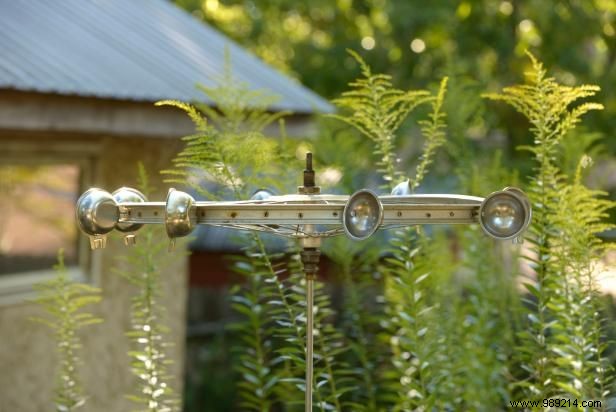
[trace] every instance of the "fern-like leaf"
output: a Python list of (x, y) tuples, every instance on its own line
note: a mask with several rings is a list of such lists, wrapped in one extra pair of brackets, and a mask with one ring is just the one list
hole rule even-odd
[(55, 278), (33, 286), (39, 295), (35, 300), (46, 312), (48, 316), (31, 319), (45, 325), (53, 331), (60, 362), (57, 374), (54, 401), (56, 412), (72, 412), (84, 406), (87, 398), (82, 385), (79, 373), (81, 340), (78, 335), (79, 330), (86, 326), (99, 323), (103, 320), (84, 310), (86, 306), (100, 302), (101, 298), (101, 293), (100, 289), (86, 284), (76, 283), (70, 279), (64, 264), (63, 249), (58, 251), (58, 262), (54, 267), (56, 274)]
[(518, 380), (525, 397), (539, 399), (557, 395), (580, 397), (598, 393), (597, 385), (604, 386), (597, 380), (585, 380), (592, 369), (605, 371), (603, 364), (599, 329), (589, 333), (590, 328), (598, 324), (595, 298), (596, 292), (591, 260), (600, 256), (601, 247), (595, 233), (606, 228), (602, 220), (611, 205), (598, 198), (599, 193), (586, 189), (577, 175), (572, 184), (557, 163), (562, 142), (589, 111), (603, 109), (599, 103), (578, 101), (595, 95), (599, 90), (598, 86), (586, 85), (573, 87), (560, 85), (548, 75), (543, 66), (532, 54), (528, 53), (532, 66), (526, 84), (504, 88), (501, 94), (487, 94), (487, 98), (506, 102), (528, 119), (535, 144), (522, 148), (533, 154), (536, 162), (535, 172), (528, 191), (534, 208), (534, 215), (528, 238), (534, 256), (528, 259), (535, 272), (536, 282), (527, 282), (526, 287), (530, 297), (526, 330), (520, 331), (518, 350), (523, 369), (528, 375)]
[[(145, 227), (140, 230), (138, 243), (117, 259), (114, 271), (136, 287), (137, 292), (131, 299), (131, 328), (126, 334), (130, 341), (131, 348), (128, 354), (131, 360), (130, 369), (136, 380), (135, 388), (126, 396), (138, 407), (137, 411), (158, 412), (172, 412), (180, 410), (180, 401), (171, 386), (173, 378), (168, 371), (171, 361), (168, 356), (168, 351), (171, 344), (168, 338), (169, 331), (164, 322), (165, 308), (161, 304), (161, 274), (169, 262), (165, 263), (160, 258), (165, 252), (165, 245), (160, 240), (164, 235), (160, 228)], [(138, 189), (148, 197), (152, 188), (149, 183), (149, 179), (142, 163), (138, 163)]]
[(351, 90), (343, 93), (341, 97), (333, 100), (334, 104), (350, 114), (334, 114), (330, 116), (346, 123), (374, 142), (376, 148), (375, 152), (378, 156), (377, 165), (379, 171), (386, 183), (384, 186), (392, 190), (402, 173), (396, 169), (395, 144), (396, 132), (414, 109), (423, 104), (431, 102), (435, 99), (428, 91), (420, 90), (405, 91), (394, 88), (391, 82), (391, 76), (383, 74), (373, 74), (370, 68), (358, 54), (349, 50), (350, 55), (360, 64), (362, 77), (349, 84)]

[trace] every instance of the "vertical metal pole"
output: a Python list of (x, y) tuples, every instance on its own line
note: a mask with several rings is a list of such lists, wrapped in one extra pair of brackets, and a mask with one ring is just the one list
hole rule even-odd
[[(306, 285), (305, 291), (306, 295), (306, 372), (305, 383), (306, 387), (305, 396), (305, 412), (312, 412), (314, 381), (313, 364), (314, 360), (313, 351), (314, 341), (313, 343), (314, 333), (314, 283), (318, 268), (318, 264), (320, 257), (320, 250), (316, 247), (304, 247), (301, 253), (301, 259), (304, 266)], [(312, 243), (317, 243), (321, 240), (318, 238), (312, 238)]]
[(305, 383), (306, 387), (305, 394), (305, 412), (312, 412), (313, 377), (313, 342), (314, 316), (313, 312), (314, 292), (314, 278), (306, 273), (306, 335), (306, 372)]
[[(305, 362), (306, 366), (305, 387), (305, 412), (312, 412), (314, 380), (313, 368), (314, 356), (313, 358), (314, 318), (314, 280), (317, 274), (320, 255), (320, 249), (321, 239), (318, 237), (306, 237), (302, 239), (303, 249), (301, 253), (301, 258), (304, 268), (306, 283), (306, 357)], [(306, 153), (306, 168), (303, 173), (303, 185), (297, 188), (300, 194), (320, 194), (320, 189), (315, 183), (315, 173), (312, 166), (312, 153)], [(309, 234), (314, 233), (315, 229), (313, 225), (304, 225), (303, 228), (304, 233)]]

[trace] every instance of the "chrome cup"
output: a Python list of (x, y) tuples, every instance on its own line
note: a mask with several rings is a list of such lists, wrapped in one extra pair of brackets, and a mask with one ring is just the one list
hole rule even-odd
[(373, 191), (363, 189), (356, 192), (350, 197), (345, 206), (343, 212), (343, 228), (348, 237), (354, 240), (363, 240), (368, 238), (378, 229), (383, 219), (383, 206), (378, 197)]
[(481, 226), (485, 233), (494, 238), (502, 240), (517, 238), (525, 231), (530, 223), (532, 215), (531, 205), (526, 195), (521, 189), (510, 187), (501, 191), (495, 192), (486, 197), (480, 206), (479, 215), (479, 221)]
[(186, 236), (194, 230), (197, 218), (194, 206), (195, 201), (192, 196), (184, 192), (171, 188), (168, 193), (166, 201), (165, 212), (165, 225), (167, 234), (170, 239)]

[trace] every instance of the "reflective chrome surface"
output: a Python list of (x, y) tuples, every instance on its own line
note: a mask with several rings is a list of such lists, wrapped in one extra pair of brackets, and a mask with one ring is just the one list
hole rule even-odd
[(82, 231), (91, 236), (96, 236), (103, 235), (113, 230), (119, 218), (119, 213), (117, 203), (110, 193), (101, 189), (96, 188), (92, 188), (87, 191), (78, 199), (76, 209), (76, 217), (79, 225)]
[(273, 196), (274, 196), (274, 193), (267, 189), (259, 189), (252, 195), (250, 199), (259, 201), (260, 200), (267, 200)]
[(196, 210), (193, 206), (195, 202), (192, 196), (184, 192), (178, 191), (172, 188), (168, 193), (165, 208), (165, 225), (167, 234), (171, 239), (188, 235), (193, 231), (196, 221)]
[[(112, 195), (116, 202), (121, 205), (123, 203), (142, 203), (147, 201), (147, 198), (139, 191), (133, 188), (126, 187), (122, 187), (113, 192)], [(136, 231), (142, 227), (142, 224), (130, 223), (126, 223), (118, 222), (115, 227), (122, 232), (132, 232)], [(134, 244), (134, 237), (132, 237), (132, 240), (126, 239), (127, 245)]]
[(383, 219), (383, 207), (377, 195), (370, 190), (364, 189), (353, 194), (349, 199), (343, 210), (343, 228), (348, 237), (355, 240), (363, 240), (369, 237), (377, 230)]
[(482, 227), (487, 234), (495, 238), (504, 240), (518, 237), (529, 225), (531, 217), (531, 211), (530, 204), (527, 197), (520, 189), (514, 188), (506, 188), (505, 190), (493, 193), (486, 197), (480, 208), (480, 217), (479, 221)]
[[(528, 226), (531, 216), (531, 206), (525, 194), (518, 188), (508, 188), (492, 194), (485, 199), (480, 197), (446, 194), (394, 195), (379, 196), (368, 190), (362, 190), (351, 196), (321, 194), (270, 196), (264, 189), (256, 192), (253, 200), (237, 201), (196, 201), (188, 194), (174, 189), (170, 190), (166, 201), (146, 201), (142, 194), (132, 188), (120, 188), (112, 195), (100, 189), (90, 189), (78, 200), (77, 218), (81, 228), (87, 235), (100, 237), (112, 230), (114, 226), (131, 237), (125, 238), (125, 244), (130, 245), (135, 244), (134, 231), (144, 224), (164, 224), (171, 239), (188, 235), (198, 225), (209, 225), (236, 229), (261, 231), (281, 236), (301, 239), (330, 237), (346, 233), (349, 238), (359, 240), (367, 238), (378, 229), (388, 229), (414, 225), (435, 224), (472, 224), (479, 223), (488, 235), (498, 239), (522, 239), (522, 233)], [(104, 241), (97, 238), (93, 245), (104, 245)]]
[(409, 180), (405, 180), (397, 185), (392, 189), (391, 195), (394, 196), (400, 196), (411, 195), (410, 185), (409, 184)]

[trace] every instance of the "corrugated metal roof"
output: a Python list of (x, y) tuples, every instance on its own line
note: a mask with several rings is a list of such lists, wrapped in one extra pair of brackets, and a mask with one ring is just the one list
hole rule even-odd
[(204, 95), (195, 88), (196, 82), (212, 87), (223, 73), (225, 48), (229, 49), (234, 77), (255, 89), (263, 89), (281, 97), (273, 108), (305, 113), (331, 111), (331, 106), (323, 99), (298, 83), (273, 69), (223, 35), (172, 4), (163, 0), (14, 0), (0, 2), (0, 88), (141, 101), (156, 101), (162, 99), (205, 100)]

